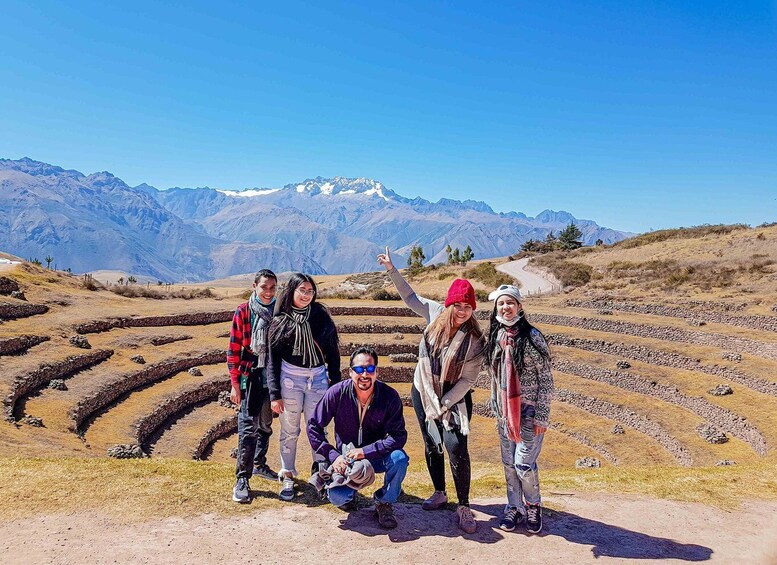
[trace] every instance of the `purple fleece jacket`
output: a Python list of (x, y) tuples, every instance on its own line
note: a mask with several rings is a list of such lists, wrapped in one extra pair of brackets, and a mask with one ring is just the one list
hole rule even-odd
[[(328, 461), (333, 462), (337, 459), (344, 444), (350, 443), (364, 450), (365, 458), (375, 461), (382, 459), (393, 451), (404, 448), (407, 438), (402, 403), (398, 393), (388, 385), (380, 381), (375, 381), (375, 392), (373, 400), (365, 413), (362, 425), (362, 443), (358, 444), (359, 426), (359, 409), (352, 379), (346, 379), (330, 387), (318, 403), (312, 417), (308, 420), (307, 429), (308, 437), (314, 452), (321, 453)], [(334, 418), (336, 448), (327, 442), (324, 431)]]

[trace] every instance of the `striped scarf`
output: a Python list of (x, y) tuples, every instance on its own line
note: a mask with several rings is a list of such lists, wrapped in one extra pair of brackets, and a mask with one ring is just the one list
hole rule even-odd
[(294, 341), (292, 355), (302, 357), (303, 367), (315, 367), (323, 365), (324, 361), (319, 353), (312, 335), (309, 319), (312, 307), (308, 306), (302, 309), (292, 308), (292, 315), (285, 314), (294, 325)]
[(257, 358), (256, 367), (261, 368), (266, 367), (267, 351), (267, 336), (268, 328), (273, 316), (273, 306), (274, 300), (268, 305), (263, 304), (258, 298), (256, 292), (253, 292), (249, 300), (249, 304), (251, 331), (251, 337), (250, 348)]

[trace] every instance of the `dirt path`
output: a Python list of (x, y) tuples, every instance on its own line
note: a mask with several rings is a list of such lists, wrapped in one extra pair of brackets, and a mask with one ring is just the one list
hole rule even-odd
[(552, 292), (558, 288), (558, 282), (553, 280), (548, 279), (532, 271), (526, 269), (529, 258), (523, 258), (497, 266), (496, 269), (507, 274), (521, 282), (521, 291), (522, 295), (538, 295)]
[(400, 527), (388, 533), (376, 526), (371, 508), (348, 514), (328, 508), (310, 508), (297, 503), (278, 511), (257, 511), (245, 517), (205, 516), (159, 520), (140, 524), (122, 525), (103, 515), (85, 512), (73, 515), (57, 515), (0, 523), (0, 562), (5, 564), (26, 563), (279, 563), (499, 563), (625, 563), (644, 562), (777, 563), (777, 502), (751, 502), (735, 513), (701, 505), (617, 495), (548, 495), (545, 502), (556, 509), (547, 514), (542, 536), (503, 532), (497, 529), (502, 500), (480, 500), (472, 503), (480, 527), (475, 535), (462, 535), (452, 523), (452, 511), (426, 513), (417, 505), (397, 505)]

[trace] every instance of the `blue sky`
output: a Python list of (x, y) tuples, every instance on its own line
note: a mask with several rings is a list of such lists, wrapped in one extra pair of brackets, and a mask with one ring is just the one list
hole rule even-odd
[(349, 2), (198, 3), (22, 2), (0, 0), (0, 157), (30, 157), (88, 173), (107, 169), (132, 185), (147, 182), (155, 186), (274, 187), (316, 176), (364, 176), (377, 179), (405, 197), (483, 199), (498, 211), (517, 210), (533, 215), (546, 208), (563, 209), (608, 226), (635, 231), (704, 223), (777, 221), (777, 1), (725, 1), (481, 2)]

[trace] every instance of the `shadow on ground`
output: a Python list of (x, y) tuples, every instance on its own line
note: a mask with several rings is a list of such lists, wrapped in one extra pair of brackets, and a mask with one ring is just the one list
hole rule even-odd
[[(672, 559), (694, 562), (709, 560), (713, 552), (711, 548), (694, 544), (684, 544), (671, 539), (653, 536), (562, 511), (546, 511), (542, 537), (558, 536), (571, 543), (592, 546), (591, 550), (594, 557), (613, 557), (627, 559)], [(503, 510), (503, 505), (472, 505), (473, 510), (488, 516), (488, 520), (478, 519), (478, 531), (474, 534), (465, 534), (458, 529), (452, 507), (433, 512), (422, 511), (420, 504), (403, 502), (394, 506), (399, 525), (397, 529), (388, 531), (379, 527), (372, 508), (365, 508), (360, 504), (358, 509), (347, 514), (338, 527), (367, 536), (387, 536), (393, 542), (412, 541), (426, 536), (459, 537), (481, 543), (492, 544), (506, 539), (510, 536), (533, 537), (522, 529), (511, 532), (504, 532), (499, 529), (499, 519)]]

